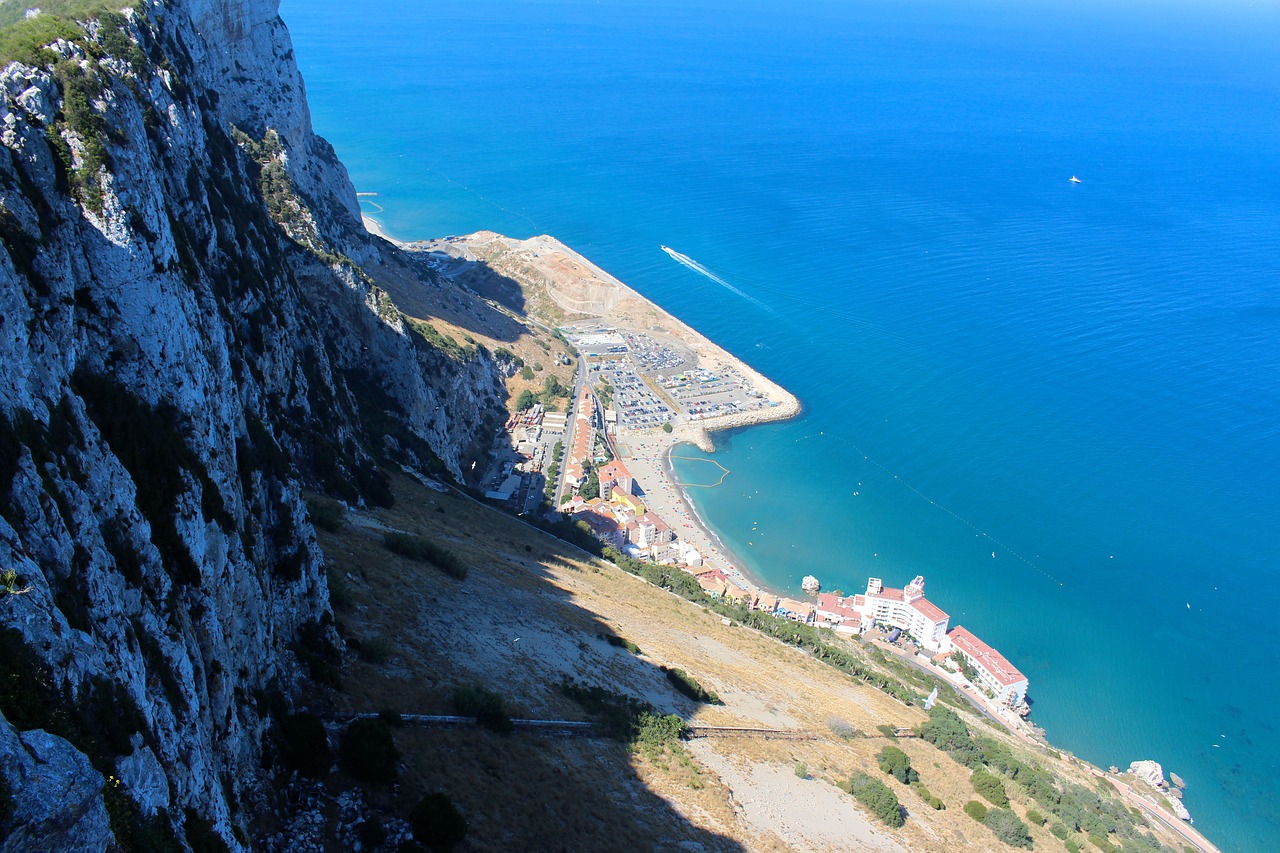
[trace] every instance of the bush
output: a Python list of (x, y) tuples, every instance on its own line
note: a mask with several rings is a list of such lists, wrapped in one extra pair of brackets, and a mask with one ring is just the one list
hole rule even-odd
[(409, 818), (413, 831), (414, 839), (434, 851), (452, 851), (467, 835), (467, 822), (446, 794), (437, 792), (424, 796), (412, 809)]
[(864, 772), (853, 777), (846, 783), (845, 790), (852, 795), (875, 816), (891, 828), (899, 828), (906, 822), (897, 797), (884, 783), (870, 777)]
[(807, 764), (803, 762), (797, 762), (794, 768), (795, 775), (801, 779), (808, 779), (808, 771)]
[(995, 809), (988, 812), (982, 822), (994, 833), (999, 840), (1011, 846), (1031, 848), (1033, 844), (1028, 827), (1009, 809)]
[(1078, 842), (1073, 839), (1066, 839), (1064, 842), (1064, 846), (1068, 853), (1080, 853), (1080, 847)]
[(617, 635), (610, 634), (606, 635), (601, 635), (610, 645), (625, 649), (632, 654), (637, 656), (642, 654), (641, 650), (635, 643)]
[(633, 739), (634, 745), (648, 752), (660, 752), (669, 747), (678, 747), (686, 728), (683, 720), (675, 714), (661, 715), (645, 711), (640, 713), (636, 722), (636, 733)]
[(421, 536), (398, 532), (389, 532), (384, 535), (384, 547), (397, 554), (416, 561), (429, 562), (449, 575), (460, 580), (467, 576), (468, 568), (453, 552)]
[(391, 643), (384, 638), (374, 637), (361, 640), (358, 652), (361, 659), (374, 664), (381, 664), (389, 660), (392, 648)]
[(397, 765), (400, 755), (394, 743), (389, 726), (383, 720), (375, 718), (353, 720), (344, 734), (340, 746), (340, 758), (343, 768), (354, 778), (361, 781), (375, 783), (393, 783), (398, 776)]
[(940, 705), (935, 705), (930, 711), (930, 718), (920, 726), (918, 732), (921, 738), (933, 744), (950, 755), (958, 762), (968, 767), (977, 767), (982, 761), (982, 751), (974, 742), (967, 728), (955, 711)]
[(1066, 840), (1070, 832), (1064, 824), (1055, 822), (1050, 831), (1054, 836), (1060, 840)]
[(354, 603), (353, 593), (346, 577), (333, 568), (329, 566), (326, 570), (326, 574), (329, 591), (330, 601), (334, 608), (340, 610), (349, 610)]
[(996, 777), (984, 769), (980, 767), (971, 775), (971, 781), (975, 791), (985, 799), (998, 808), (1007, 808), (1009, 802), (1006, 790), (1002, 782)]
[(339, 502), (325, 497), (315, 496), (305, 499), (307, 504), (312, 523), (316, 526), (328, 532), (338, 532), (344, 526), (346, 519), (346, 508)]
[(453, 703), (456, 713), (462, 716), (474, 716), (478, 723), (484, 727), (499, 734), (510, 734), (515, 728), (505, 706), (505, 700), (501, 695), (476, 685), (458, 687), (453, 696)]
[(1104, 853), (1116, 853), (1121, 849), (1110, 843), (1108, 839), (1096, 834), (1090, 834), (1088, 840), (1092, 844)]
[(717, 694), (704, 688), (698, 681), (681, 669), (665, 669), (666, 677), (678, 691), (687, 697), (695, 701), (715, 705), (722, 704)]
[(926, 804), (936, 810), (945, 810), (945, 803), (939, 798), (932, 794), (922, 782), (916, 781), (911, 786)]
[(911, 766), (910, 757), (896, 746), (886, 746), (880, 752), (878, 758), (879, 767), (884, 772), (894, 777), (904, 784), (910, 784), (919, 780), (918, 774)]
[(303, 712), (286, 716), (279, 721), (279, 729), (283, 744), (282, 758), (287, 766), (308, 777), (321, 778), (327, 774), (333, 763), (333, 757), (323, 723), (317, 715)]
[(976, 821), (982, 822), (985, 818), (988, 812), (987, 807), (977, 800), (972, 800), (967, 802), (963, 808), (966, 814)]
[(1038, 826), (1043, 826), (1047, 821), (1046, 817), (1036, 809), (1032, 808), (1027, 811), (1026, 816), (1027, 821)]

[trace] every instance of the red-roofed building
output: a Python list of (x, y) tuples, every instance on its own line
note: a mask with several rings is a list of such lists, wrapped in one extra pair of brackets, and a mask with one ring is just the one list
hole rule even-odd
[(775, 615), (784, 616), (789, 619), (806, 624), (811, 624), (814, 619), (815, 610), (813, 605), (788, 598), (780, 598), (775, 609)]
[(958, 652), (977, 672), (979, 685), (991, 692), (1000, 703), (1013, 707), (1023, 704), (1029, 684), (1028, 679), (1002, 655), (963, 627), (957, 626), (946, 635), (946, 649)]
[(774, 613), (778, 605), (778, 597), (766, 593), (761, 593), (757, 598), (754, 605), (754, 609), (768, 613)]
[(619, 460), (614, 460), (600, 468), (598, 474), (600, 485), (600, 495), (613, 495), (616, 490), (628, 495), (634, 493), (633, 478), (623, 463)]
[(564, 474), (566, 486), (575, 490), (585, 481), (585, 470), (584, 463), (589, 460), (595, 440), (595, 431), (591, 421), (594, 410), (594, 397), (585, 387), (580, 394), (576, 407), (576, 415), (573, 427), (572, 445), (568, 448), (565, 459)]
[(724, 594), (725, 598), (735, 602), (744, 604), (749, 608), (755, 607), (756, 599), (756, 593), (751, 589), (740, 586), (731, 580), (726, 586)]
[(839, 633), (859, 633), (861, 629), (861, 616), (855, 606), (854, 597), (840, 597), (831, 593), (819, 593), (815, 613), (816, 619), (815, 624), (830, 628)]
[(719, 598), (724, 595), (729, 584), (728, 576), (718, 568), (696, 574), (695, 577), (702, 589), (714, 598)]
[(854, 597), (854, 609), (860, 614), (863, 631), (875, 624), (900, 628), (927, 649), (937, 651), (945, 640), (949, 616), (943, 611), (924, 597), (924, 578), (918, 575), (903, 589), (885, 588), (879, 578), (869, 578), (866, 595)]
[(606, 544), (621, 548), (624, 542), (623, 531), (610, 513), (606, 509), (588, 507), (574, 514), (574, 518), (583, 521), (589, 526), (596, 537)]

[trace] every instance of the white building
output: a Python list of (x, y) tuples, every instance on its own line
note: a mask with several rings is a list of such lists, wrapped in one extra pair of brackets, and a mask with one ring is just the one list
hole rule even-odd
[(854, 596), (854, 609), (860, 614), (863, 631), (875, 624), (900, 628), (923, 646), (935, 651), (941, 648), (946, 636), (950, 616), (924, 597), (924, 577), (918, 576), (903, 589), (885, 588), (880, 578), (869, 578), (865, 595)]
[(1029, 684), (1028, 679), (996, 650), (989, 646), (963, 627), (957, 626), (946, 635), (946, 642), (942, 650), (947, 653), (958, 652), (976, 671), (978, 684), (992, 693), (996, 701), (1013, 708), (1023, 705)]

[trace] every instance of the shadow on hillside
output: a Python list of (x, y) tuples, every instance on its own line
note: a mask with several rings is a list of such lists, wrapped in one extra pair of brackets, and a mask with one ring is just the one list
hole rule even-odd
[(527, 307), (524, 291), (514, 279), (496, 271), (485, 261), (443, 260), (438, 256), (419, 251), (386, 248), (381, 251), (381, 263), (367, 265), (365, 269), (381, 287), (385, 289), (402, 312), (418, 319), (439, 318), (471, 333), (483, 335), (502, 342), (512, 342), (527, 331), (523, 323), (493, 306), (490, 301), (499, 304), (518, 317), (524, 317)]
[[(345, 578), (351, 600), (337, 612), (347, 634), (379, 638), (394, 650), (381, 664), (355, 661), (344, 666), (345, 691), (315, 697), (332, 716), (389, 709), (402, 713), (450, 714), (454, 689), (477, 683), (506, 697), (511, 716), (584, 720), (594, 718), (558, 690), (565, 679), (625, 694), (687, 718), (697, 706), (678, 695), (657, 663), (630, 653), (612, 628), (553, 581), (547, 565), (590, 574), (589, 556), (566, 543), (469, 499), (431, 491), (404, 477), (395, 478), (397, 508), (378, 514), (378, 523), (414, 533), (449, 550), (471, 569), (460, 582), (424, 563), (413, 563), (383, 549), (381, 530), (349, 522), (342, 533), (320, 536), (330, 570)], [(448, 794), (473, 827), (463, 850), (743, 850), (736, 841), (693, 824), (642, 778), (629, 743), (602, 738), (551, 738), (520, 732), (505, 737), (481, 729), (445, 730), (404, 726), (395, 735), (404, 757), (403, 798), (439, 790)], [(680, 796), (696, 799), (716, 781), (677, 752), (642, 764), (665, 791), (688, 791)], [(402, 815), (410, 805), (387, 792), (370, 792), (370, 805)]]

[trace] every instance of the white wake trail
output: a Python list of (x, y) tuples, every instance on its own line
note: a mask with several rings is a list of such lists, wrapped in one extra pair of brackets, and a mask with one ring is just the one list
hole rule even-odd
[(742, 291), (720, 277), (698, 262), (684, 254), (663, 245), (659, 247), (674, 260), (693, 271), (711, 280), (744, 299), (769, 312), (776, 315), (774, 310), (756, 298)]

